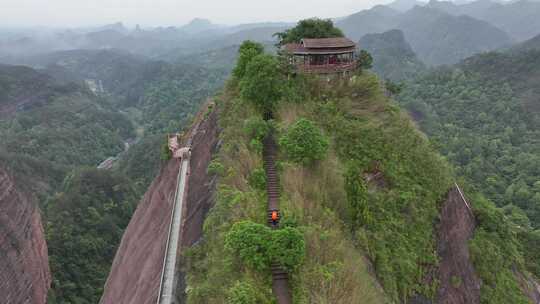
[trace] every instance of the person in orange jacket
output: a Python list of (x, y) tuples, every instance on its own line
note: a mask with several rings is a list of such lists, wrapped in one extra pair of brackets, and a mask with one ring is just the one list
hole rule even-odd
[(279, 215), (277, 210), (273, 210), (271, 214), (271, 219), (273, 224), (275, 225), (279, 219)]

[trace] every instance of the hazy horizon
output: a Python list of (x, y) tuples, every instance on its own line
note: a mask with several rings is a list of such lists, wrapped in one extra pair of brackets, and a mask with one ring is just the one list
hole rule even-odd
[(195, 18), (208, 19), (217, 24), (229, 25), (260, 22), (295, 22), (300, 19), (312, 17), (329, 18), (341, 17), (380, 4), (388, 4), (393, 0), (333, 0), (330, 7), (328, 0), (297, 0), (292, 7), (289, 0), (260, 1), (238, 0), (223, 1), (211, 0), (199, 0), (194, 2), (167, 0), (139, 0), (135, 1), (121, 0), (96, 0), (90, 3), (78, 0), (50, 0), (45, 6), (41, 0), (0, 0), (1, 5), (0, 16), (0, 27), (31, 27), (42, 26), (54, 28), (59, 27), (70, 27), (93, 26), (121, 22), (129, 26), (139, 25), (144, 26), (178, 26), (186, 24)]

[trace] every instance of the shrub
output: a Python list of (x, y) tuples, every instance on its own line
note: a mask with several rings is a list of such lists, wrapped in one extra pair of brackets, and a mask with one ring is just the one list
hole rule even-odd
[(254, 287), (250, 284), (246, 282), (241, 282), (239, 281), (229, 289), (229, 294), (227, 303), (232, 304), (246, 304), (259, 303), (259, 300), (257, 296), (257, 292)]
[(372, 217), (369, 209), (367, 193), (367, 187), (361, 175), (360, 169), (355, 165), (349, 165), (345, 174), (345, 189), (347, 194), (348, 210), (348, 216), (351, 223), (355, 228), (370, 224), (372, 221)]
[(210, 162), (210, 163), (207, 170), (207, 173), (211, 175), (218, 175), (222, 176), (225, 172), (225, 167), (216, 159), (215, 159)]
[(225, 247), (232, 252), (240, 257), (243, 262), (250, 267), (257, 270), (262, 271), (266, 270), (270, 264), (271, 258), (269, 254), (269, 250), (271, 241), (271, 229), (263, 225), (247, 221), (243, 221), (234, 224), (230, 231), (227, 234), (225, 238)]
[(364, 50), (361, 50), (358, 55), (358, 57), (359, 67), (362, 69), (371, 69), (373, 64), (373, 59), (371, 55), (368, 51)]
[(248, 40), (245, 40), (241, 45), (239, 49), (239, 55), (236, 66), (233, 71), (233, 75), (239, 79), (241, 79), (245, 76), (247, 66), (252, 59), (258, 55), (263, 54), (265, 48), (259, 43)]
[(166, 161), (171, 159), (172, 157), (172, 153), (168, 146), (168, 142), (165, 142), (161, 147), (161, 151), (160, 156), (161, 160)]
[(262, 152), (262, 141), (270, 131), (272, 127), (271, 128), (271, 123), (266, 121), (259, 117), (253, 117), (246, 120), (244, 126), (244, 130), (247, 134), (250, 141), (249, 144), (251, 148), (258, 152)]
[(265, 172), (263, 168), (258, 168), (254, 170), (253, 171), (248, 178), (248, 182), (250, 186), (258, 190), (260, 190), (264, 191), (266, 188), (266, 176)]
[(261, 110), (264, 112), (270, 112), (274, 110), (278, 101), (282, 95), (281, 89), (284, 81), (279, 69), (279, 61), (273, 56), (265, 54), (261, 54), (256, 56), (247, 64), (245, 76), (241, 82), (240, 82), (241, 94), (244, 99), (253, 103)]
[(272, 230), (266, 226), (248, 221), (243, 221), (235, 224), (227, 234), (225, 238), (225, 247), (240, 258), (247, 266), (259, 271), (266, 271), (272, 261), (278, 262), (289, 271), (294, 271), (303, 261), (305, 254), (305, 241), (302, 233), (297, 228), (288, 227), (276, 230)]
[(305, 243), (303, 235), (298, 229), (290, 227), (284, 228), (272, 231), (272, 240), (270, 250), (270, 254), (274, 260), (291, 272), (295, 270), (303, 261), (305, 254)]
[(316, 126), (310, 120), (304, 119), (299, 119), (283, 136), (280, 140), (280, 144), (283, 148), (287, 155), (293, 162), (304, 165), (311, 165), (316, 161), (324, 158), (327, 152), (328, 146), (328, 140)]

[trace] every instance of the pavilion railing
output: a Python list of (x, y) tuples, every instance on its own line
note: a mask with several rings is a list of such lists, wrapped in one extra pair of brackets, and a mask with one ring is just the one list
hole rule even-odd
[(328, 74), (329, 73), (337, 73), (353, 71), (357, 68), (358, 64), (356, 60), (352, 62), (343, 63), (329, 64), (321, 64), (317, 65), (309, 64), (295, 64), (296, 68), (299, 72), (306, 73)]

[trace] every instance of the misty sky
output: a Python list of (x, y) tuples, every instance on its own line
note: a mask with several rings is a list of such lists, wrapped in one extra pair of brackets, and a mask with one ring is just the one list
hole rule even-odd
[(66, 26), (95, 25), (121, 21), (128, 25), (142, 24), (147, 26), (168, 25), (183, 25), (195, 17), (208, 18), (215, 23), (226, 24), (232, 24), (267, 21), (296, 21), (301, 18), (312, 17), (335, 17), (344, 16), (371, 6), (391, 2), (391, 0), (84, 0), (0, 0), (0, 26), (27, 26), (44, 25), (53, 27)]

